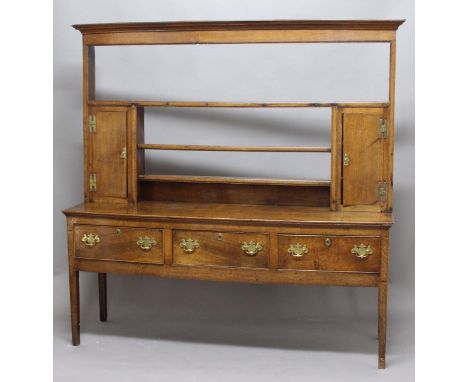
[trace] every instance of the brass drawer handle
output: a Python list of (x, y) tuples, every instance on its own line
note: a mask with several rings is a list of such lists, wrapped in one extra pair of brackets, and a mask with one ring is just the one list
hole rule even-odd
[(309, 252), (308, 248), (306, 245), (302, 245), (298, 243), (294, 244), (291, 244), (288, 250), (288, 252), (292, 257), (299, 258), (303, 257), (303, 256)]
[(197, 249), (198, 249), (200, 245), (199, 244), (197, 240), (194, 240), (190, 238), (188, 239), (182, 239), (179, 244), (179, 245), (183, 250), (184, 252), (188, 253), (192, 253)]
[(97, 234), (93, 234), (91, 233), (87, 234), (85, 233), (82, 238), (81, 241), (88, 247), (93, 247), (100, 242), (100, 238)]
[(245, 254), (249, 256), (253, 256), (257, 255), (257, 253), (263, 250), (263, 248), (261, 244), (257, 242), (249, 241), (251, 242), (244, 242), (241, 247)]
[(351, 253), (355, 255), (357, 259), (366, 259), (370, 255), (373, 253), (371, 246), (369, 245), (360, 244), (359, 246), (355, 245), (354, 246), (351, 251)]
[(137, 243), (137, 244), (142, 250), (147, 251), (151, 250), (153, 247), (157, 245), (157, 241), (150, 237), (146, 236), (142, 237), (139, 237)]

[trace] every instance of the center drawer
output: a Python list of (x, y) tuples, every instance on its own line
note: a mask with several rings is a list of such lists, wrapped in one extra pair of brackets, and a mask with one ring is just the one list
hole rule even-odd
[(269, 234), (252, 233), (197, 231), (182, 231), (176, 230), (173, 234), (173, 264), (178, 265), (199, 265), (229, 267), (260, 268), (268, 268), (269, 250)]
[(279, 269), (311, 270), (334, 271), (365, 272), (369, 272), (376, 273), (380, 271), (380, 238), (369, 236), (334, 236), (312, 235), (279, 235), (278, 249), (279, 265)]
[(109, 260), (133, 262), (163, 264), (163, 255), (162, 230), (154, 229), (103, 226), (85, 225), (77, 225), (75, 228), (75, 257), (88, 259)]

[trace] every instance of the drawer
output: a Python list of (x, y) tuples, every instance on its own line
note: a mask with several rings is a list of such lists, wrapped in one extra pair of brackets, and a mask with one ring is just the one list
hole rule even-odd
[(380, 237), (354, 236), (333, 236), (311, 235), (279, 235), (278, 249), (279, 253), (279, 269), (312, 270), (335, 271), (366, 272), (379, 272), (380, 268)]
[(162, 230), (152, 229), (119, 227), (84, 225), (77, 225), (75, 228), (75, 257), (79, 258), (147, 263), (163, 264), (163, 259)]
[(173, 264), (180, 265), (199, 265), (227, 267), (254, 268), (268, 268), (269, 250), (269, 235), (256, 233), (219, 232), (197, 231), (177, 231), (173, 232)]

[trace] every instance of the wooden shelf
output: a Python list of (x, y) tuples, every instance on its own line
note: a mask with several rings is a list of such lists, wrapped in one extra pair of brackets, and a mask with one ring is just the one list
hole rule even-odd
[(143, 107), (169, 107), (192, 108), (313, 108), (342, 107), (355, 107), (359, 108), (372, 107), (388, 107), (388, 102), (344, 103), (336, 103), (324, 102), (320, 103), (304, 102), (223, 102), (201, 101), (178, 101), (138, 100), (92, 100), (88, 102), (88, 106), (131, 106), (133, 105)]
[(280, 147), (270, 146), (233, 146), (211, 145), (188, 145), (166, 144), (137, 144), (138, 149), (155, 150), (189, 151), (213, 151), (236, 152), (298, 152), (296, 153), (313, 152), (331, 152), (331, 147), (318, 147), (296, 146), (284, 146)]
[(322, 180), (305, 180), (283, 179), (253, 178), (225, 177), (203, 176), (193, 176), (171, 175), (138, 175), (138, 181), (166, 182), (185, 183), (211, 183), (234, 184), (266, 185), (302, 186), (326, 186), (324, 187), (330, 186), (330, 181)]

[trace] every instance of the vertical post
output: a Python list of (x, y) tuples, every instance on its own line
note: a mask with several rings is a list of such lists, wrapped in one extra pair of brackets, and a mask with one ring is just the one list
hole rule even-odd
[(98, 273), (98, 277), (99, 299), (99, 303), (100, 321), (104, 322), (107, 321), (107, 274), (105, 273)]
[(83, 44), (83, 132), (84, 154), (84, 193), (85, 201), (87, 202), (91, 200), (89, 189), (89, 175), (92, 171), (92, 145), (90, 140), (90, 136), (88, 128), (89, 109), (88, 102), (95, 99), (95, 51), (94, 46), (90, 46)]
[(330, 199), (330, 209), (333, 211), (339, 210), (341, 206), (341, 174), (342, 152), (342, 113), (340, 108), (334, 106), (332, 109), (331, 148), (331, 176)]
[(137, 149), (137, 135), (138, 115), (138, 111), (136, 105), (132, 105), (128, 112), (127, 117), (127, 151), (128, 153), (127, 158), (128, 202), (133, 204), (137, 202), (137, 184), (138, 180), (137, 157), (138, 150)]
[(67, 224), (68, 250), (69, 270), (69, 283), (70, 301), (71, 321), (72, 339), (72, 343), (75, 347), (80, 344), (80, 307), (79, 284), (79, 273), (76, 269), (74, 261), (74, 236), (73, 225), (68, 219)]
[(386, 345), (387, 312), (387, 301), (388, 279), (388, 262), (389, 240), (389, 231), (387, 229), (382, 231), (381, 236), (381, 256), (380, 277), (378, 289), (378, 365), (379, 369), (385, 369)]
[(393, 181), (393, 168), (394, 146), (394, 121), (395, 99), (395, 87), (396, 65), (396, 38), (394, 37), (390, 43), (390, 54), (389, 77), (389, 99), (388, 122), (388, 175), (387, 182), (388, 186), (387, 195), (387, 211), (392, 211)]

